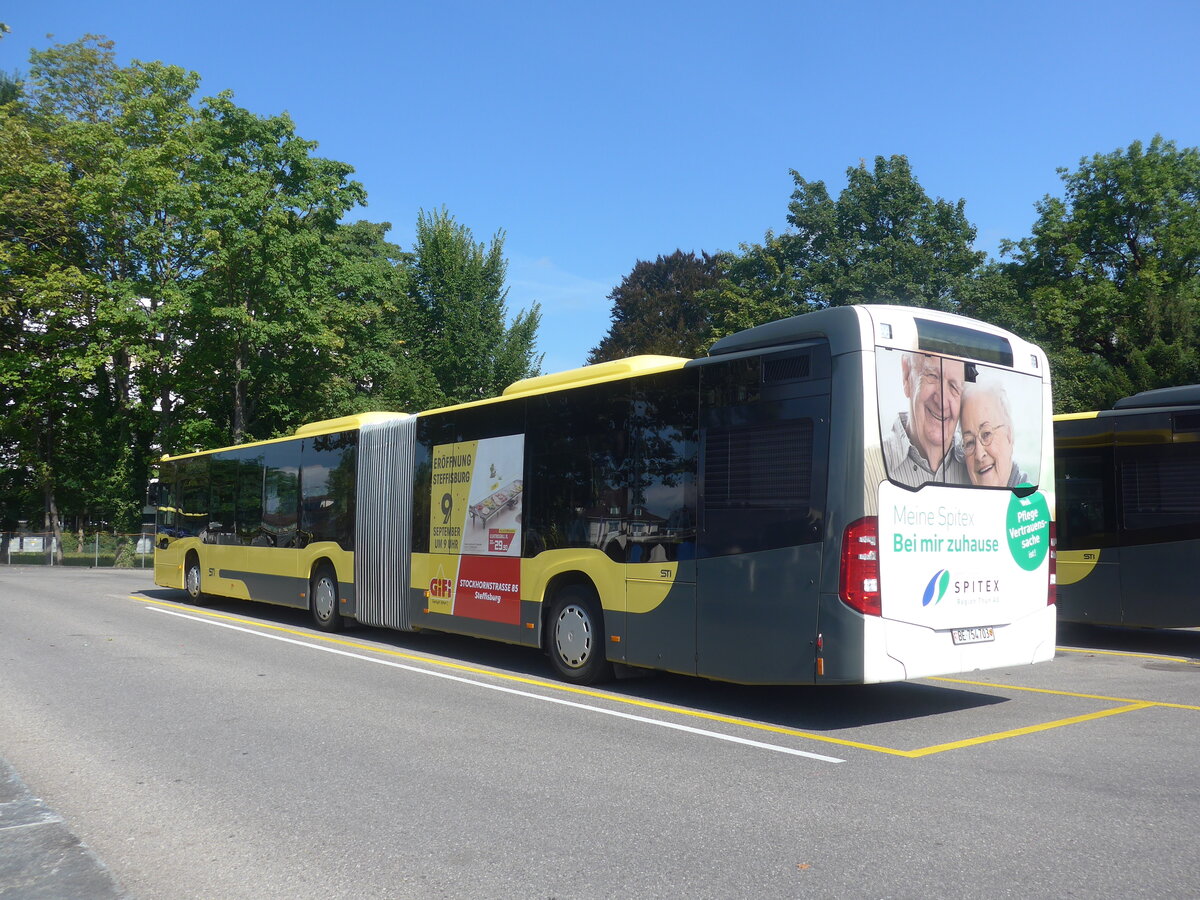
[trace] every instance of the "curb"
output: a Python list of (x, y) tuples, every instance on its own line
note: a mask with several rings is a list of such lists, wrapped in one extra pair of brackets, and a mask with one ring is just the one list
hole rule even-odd
[(103, 862), (69, 830), (63, 818), (33, 796), (18, 775), (4, 759), (0, 758), (0, 898), (7, 900), (111, 900), (129, 897)]

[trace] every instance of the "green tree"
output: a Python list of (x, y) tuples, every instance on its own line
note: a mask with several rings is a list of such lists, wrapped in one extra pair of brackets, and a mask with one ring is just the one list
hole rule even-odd
[(789, 237), (768, 231), (762, 244), (745, 243), (740, 246), (740, 253), (718, 253), (717, 264), (721, 274), (714, 287), (700, 292), (698, 301), (709, 309), (712, 337), (721, 337), (768, 322), (809, 312), (826, 305), (821, 294), (805, 295), (806, 283), (801, 273), (796, 271)]
[(965, 217), (965, 200), (954, 203), (930, 198), (919, 185), (905, 156), (878, 157), (869, 171), (864, 163), (847, 170), (848, 184), (836, 201), (831, 201), (823, 182), (809, 182), (793, 171), (795, 186), (787, 219), (793, 230), (784, 238), (791, 264), (809, 299), (835, 306), (871, 302), (891, 302), (914, 306), (955, 310), (958, 295), (986, 255), (971, 248), (977, 232)]
[(677, 249), (672, 255), (659, 257), (653, 262), (639, 260), (632, 270), (608, 296), (612, 305), (610, 329), (597, 346), (590, 351), (587, 362), (591, 364), (641, 354), (654, 354), (691, 357), (702, 355), (712, 341), (710, 316), (701, 295), (716, 288), (719, 272), (717, 258), (703, 251), (700, 256)]
[(499, 395), (510, 383), (539, 373), (542, 357), (535, 351), (540, 306), (518, 312), (508, 323), (505, 280), (507, 263), (503, 255), (504, 232), (497, 233), (489, 244), (476, 243), (469, 228), (459, 224), (445, 208), (431, 213), (421, 210), (417, 217), (415, 246), (406, 260), (408, 293), (418, 328), (409, 343), (428, 368), (437, 395), (421, 399), (444, 403), (460, 403)]
[(0, 106), (14, 102), (20, 97), (21, 91), (21, 81), (18, 73), (8, 73), (0, 72)]
[[(0, 518), (29, 520), (49, 530), (58, 530), (60, 497), (76, 504), (87, 482), (88, 468), (73, 465), (70, 449), (75, 441), (72, 432), (88, 389), (88, 348), (77, 331), (87, 315), (86, 302), (97, 282), (77, 266), (77, 211), (67, 170), (55, 160), (59, 150), (53, 137), (15, 114), (0, 117), (0, 394), (3, 398), (0, 420), (0, 467), (5, 470), (6, 491), (0, 499)], [(45, 515), (42, 524), (30, 513), (40, 507)]]
[[(32, 54), (29, 76), (0, 116), (0, 180), (5, 202), (0, 212), (0, 333), (6, 350), (0, 371), (11, 396), (0, 431), (0, 458), (20, 463), (2, 501), (13, 510), (42, 502), (55, 522), (60, 512), (134, 528), (151, 456), (160, 451), (271, 436), (304, 420), (358, 410), (376, 397), (419, 394), (421, 377), (386, 359), (415, 327), (400, 251), (382, 239), (387, 226), (340, 224), (340, 217), (366, 198), (347, 165), (317, 157), (286, 116), (260, 117), (235, 105), (229, 93), (195, 102), (199, 75), (160, 62), (117, 65), (111, 41), (92, 37)], [(354, 350), (369, 344), (368, 364)]]
[(742, 245), (740, 256), (726, 260), (727, 275), (713, 298), (716, 334), (722, 335), (769, 320), (799, 314), (816, 308), (864, 303), (894, 303), (953, 311), (958, 308), (958, 296), (966, 291), (986, 254), (971, 249), (977, 231), (965, 217), (965, 201), (950, 202), (929, 197), (914, 177), (907, 157), (876, 157), (871, 170), (864, 163), (847, 169), (847, 185), (834, 201), (823, 181), (809, 181), (793, 170), (794, 187), (787, 217), (790, 229), (778, 235), (768, 232), (763, 244)]
[(1147, 146), (1136, 140), (1126, 149), (1082, 159), (1077, 170), (1059, 169), (1065, 188), (1063, 198), (1047, 196), (1035, 206), (1039, 215), (1029, 238), (1001, 247), (1012, 261), (996, 267), (994, 274), (1008, 278), (1017, 301), (997, 316), (1007, 326), (1046, 347), (1056, 368), (1056, 406), (1066, 411), (1107, 406), (1117, 398), (1139, 390), (1200, 381), (1200, 347), (1196, 328), (1200, 317), (1200, 150), (1155, 137)]
[(432, 404), (440, 396), (431, 368), (419, 354), (420, 318), (407, 290), (408, 255), (384, 237), (390, 226), (362, 221), (340, 227), (327, 243), (329, 279), (336, 296), (334, 328), (344, 338), (341, 347), (331, 353), (324, 391), (328, 403), (327, 416), (338, 416), (373, 410), (415, 411)]
[(341, 215), (366, 200), (362, 185), (349, 179), (351, 166), (311, 155), (316, 143), (299, 138), (288, 115), (261, 117), (235, 105), (227, 92), (205, 101), (198, 116), (196, 150), (201, 170), (200, 195), (202, 210), (191, 224), (206, 236), (203, 271), (192, 286), (184, 333), (196, 335), (181, 364), (188, 371), (206, 373), (195, 399), (195, 411), (227, 431), (235, 444), (247, 437), (264, 438), (297, 425), (325, 407), (320, 386), (344, 340), (333, 325), (338, 298), (329, 277), (329, 252)]

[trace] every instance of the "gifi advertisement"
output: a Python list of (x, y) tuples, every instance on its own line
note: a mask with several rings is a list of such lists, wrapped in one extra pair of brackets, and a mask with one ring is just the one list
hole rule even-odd
[(510, 624), (520, 624), (520, 567), (523, 509), (523, 435), (511, 435), (489, 439), (438, 445), (433, 448), (430, 510), (431, 570), (434, 574), (428, 586), (430, 611)]

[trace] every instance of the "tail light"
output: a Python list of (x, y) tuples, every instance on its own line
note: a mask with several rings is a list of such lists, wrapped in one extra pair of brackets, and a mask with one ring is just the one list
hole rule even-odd
[(865, 615), (881, 616), (881, 598), (879, 576), (878, 518), (870, 515), (851, 523), (845, 530), (842, 543), (839, 592), (842, 602)]
[(1057, 547), (1056, 524), (1053, 520), (1050, 524), (1050, 546), (1048, 556), (1048, 582), (1047, 605), (1056, 605), (1056, 565)]

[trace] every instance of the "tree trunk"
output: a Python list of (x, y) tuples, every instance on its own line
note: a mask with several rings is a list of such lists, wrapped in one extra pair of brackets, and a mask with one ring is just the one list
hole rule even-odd
[(64, 558), (63, 549), (63, 538), (53, 488), (48, 484), (44, 487), (46, 527), (46, 531), (53, 533), (55, 545), (55, 559), (57, 563), (62, 564)]
[(232, 414), (232, 439), (234, 444), (242, 443), (245, 426), (245, 384), (243, 378), (243, 346), (239, 344), (234, 363), (233, 405)]

